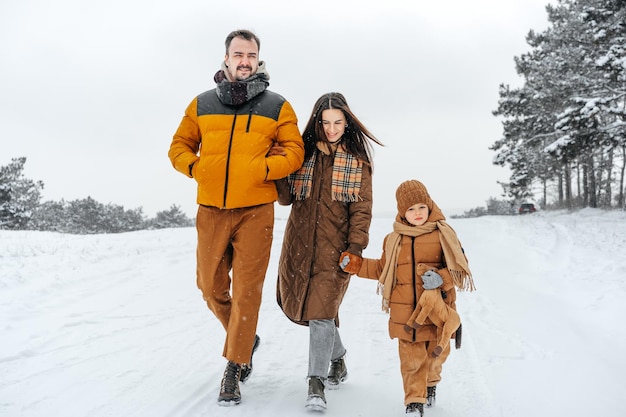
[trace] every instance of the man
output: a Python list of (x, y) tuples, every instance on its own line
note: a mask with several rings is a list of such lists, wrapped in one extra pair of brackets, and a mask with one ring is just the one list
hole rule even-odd
[(245, 382), (252, 370), (252, 355), (260, 343), (256, 330), (263, 286), (271, 249), (274, 220), (274, 203), (278, 195), (273, 181), (283, 178), (301, 167), (304, 156), (304, 147), (293, 108), (283, 97), (267, 90), (269, 77), (264, 62), (259, 61), (260, 40), (247, 29), (230, 32), (225, 41), (226, 53), (222, 67), (214, 76), (217, 88), (202, 93), (190, 103), (172, 141), (168, 155), (175, 169), (196, 181), (198, 210), (196, 221), (198, 239), (197, 254), (197, 284), (208, 306), (227, 331), (223, 354), (228, 361), (221, 384), (218, 400), (219, 405), (236, 405), (242, 401), (238, 382)]

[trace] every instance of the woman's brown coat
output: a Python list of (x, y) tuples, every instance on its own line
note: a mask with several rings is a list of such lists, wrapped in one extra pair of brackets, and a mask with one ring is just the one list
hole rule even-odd
[(278, 268), (277, 299), (278, 303), (288, 318), (299, 324), (307, 325), (309, 320), (334, 319), (338, 326), (338, 310), (349, 284), (350, 274), (342, 271), (338, 264), (341, 253), (346, 250), (359, 256), (368, 243), (371, 218), (372, 198), (371, 168), (364, 164), (358, 202), (331, 201), (331, 183), (333, 156), (317, 150), (318, 154), (314, 171), (312, 188), (310, 196), (303, 200), (292, 200), (286, 179), (277, 182), (279, 193), (279, 202), (284, 205), (293, 204), (287, 223)]
[[(452, 279), (449, 272), (445, 267), (443, 253), (439, 238), (439, 231), (436, 230), (430, 233), (415, 237), (402, 235), (401, 244), (396, 271), (396, 284), (391, 293), (390, 302), (389, 334), (391, 338), (396, 338), (413, 342), (437, 340), (437, 328), (428, 318), (424, 325), (414, 329), (406, 325), (417, 306), (418, 301), (424, 289), (421, 277), (428, 267), (434, 268), (442, 277), (444, 282), (441, 288), (445, 293), (445, 303), (455, 310), (456, 292)], [(383, 251), (382, 259), (372, 259), (364, 258), (358, 276), (373, 279), (379, 279), (387, 256)], [(384, 249), (387, 238), (385, 238)]]

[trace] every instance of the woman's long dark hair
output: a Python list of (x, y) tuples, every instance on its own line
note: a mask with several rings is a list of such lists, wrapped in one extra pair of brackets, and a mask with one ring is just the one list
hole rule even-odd
[(330, 109), (337, 109), (342, 111), (347, 122), (347, 125), (341, 139), (345, 146), (347, 152), (371, 166), (372, 162), (371, 154), (372, 148), (369, 140), (381, 146), (384, 146), (359, 120), (353, 113), (349, 107), (345, 98), (341, 93), (335, 92), (330, 92), (320, 97), (316, 102), (313, 108), (312, 113), (303, 133), (303, 137), (305, 148), (305, 158), (311, 157), (316, 148), (316, 142), (320, 141), (325, 142), (330, 145), (324, 132), (324, 128), (322, 122), (322, 111)]

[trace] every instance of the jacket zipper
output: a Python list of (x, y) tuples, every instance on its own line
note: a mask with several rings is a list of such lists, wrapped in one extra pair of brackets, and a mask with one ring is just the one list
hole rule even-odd
[(246, 133), (249, 133), (250, 129), (252, 115), (253, 111), (252, 107), (251, 105), (249, 112), (248, 119), (246, 127)]
[(234, 133), (237, 116), (236, 112), (234, 115), (229, 142), (226, 163), (225, 182), (224, 187), (223, 204), (222, 208), (226, 208), (226, 201), (228, 189), (229, 175), (230, 156), (231, 152)]
[[(416, 237), (411, 237), (411, 251), (412, 257), (411, 261), (412, 267), (412, 274), (414, 298), (413, 305), (413, 312), (416, 309), (418, 300), (417, 296), (416, 279), (415, 253), (414, 242)], [(412, 329), (412, 341), (415, 342), (417, 329)]]

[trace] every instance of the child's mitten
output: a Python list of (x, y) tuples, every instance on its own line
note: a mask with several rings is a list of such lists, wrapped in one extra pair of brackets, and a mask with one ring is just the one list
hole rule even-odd
[(434, 289), (439, 287), (443, 284), (443, 280), (441, 276), (436, 272), (432, 270), (426, 272), (421, 276), (423, 283), (423, 288), (426, 290)]

